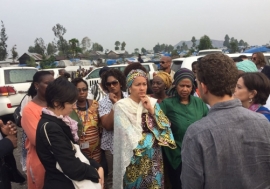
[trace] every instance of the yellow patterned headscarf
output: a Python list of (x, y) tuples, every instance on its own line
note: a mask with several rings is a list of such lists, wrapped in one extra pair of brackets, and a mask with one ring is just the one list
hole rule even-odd
[(172, 79), (170, 75), (166, 72), (162, 71), (157, 72), (154, 76), (155, 78), (157, 76), (161, 78), (165, 84), (166, 88), (169, 89), (171, 87), (172, 83)]
[(145, 72), (139, 69), (134, 70), (130, 71), (128, 75), (127, 76), (127, 88), (130, 88), (133, 82), (136, 78), (140, 76), (145, 78), (147, 81), (147, 76)]

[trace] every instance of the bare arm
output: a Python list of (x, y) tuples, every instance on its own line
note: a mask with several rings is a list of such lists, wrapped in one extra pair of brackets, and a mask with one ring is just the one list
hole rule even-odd
[(114, 120), (114, 114), (113, 109), (112, 109), (109, 114), (106, 114), (104, 115), (100, 118), (101, 120), (102, 127), (109, 131), (112, 131), (113, 130)]

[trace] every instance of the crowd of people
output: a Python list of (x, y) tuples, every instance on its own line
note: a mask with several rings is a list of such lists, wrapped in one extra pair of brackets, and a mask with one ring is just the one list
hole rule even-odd
[[(182, 68), (174, 72), (171, 68), (171, 57), (162, 57), (160, 61), (161, 70), (154, 74), (153, 80), (149, 83), (146, 69), (139, 63), (133, 63), (127, 66), (124, 72), (104, 66), (99, 73), (102, 82), (91, 86), (79, 76), (70, 82), (64, 74), (55, 80), (49, 71), (40, 71), (35, 74), (27, 95), (23, 100), (21, 105), (22, 115), (21, 124), (24, 132), (21, 139), (16, 139), (16, 126), (10, 121), (5, 124), (0, 121), (1, 130), (0, 141), (0, 157), (4, 163), (9, 155), (12, 156), (12, 151), (17, 145), (18, 140), (22, 140), (23, 148), (21, 156), (22, 169), (26, 173), (28, 189), (49, 189), (60, 188), (71, 189), (84, 187), (98, 189), (195, 189), (232, 188), (243, 189), (270, 188), (270, 111), (266, 106), (270, 92), (270, 68), (265, 61), (262, 53), (253, 53), (251, 62), (244, 55), (234, 60), (223, 54), (211, 54), (199, 59), (192, 64), (192, 70)], [(0, 177), (0, 188), (10, 189), (11, 178), (2, 176), (6, 173), (2, 165)], [(17, 177), (23, 179), (15, 167)]]

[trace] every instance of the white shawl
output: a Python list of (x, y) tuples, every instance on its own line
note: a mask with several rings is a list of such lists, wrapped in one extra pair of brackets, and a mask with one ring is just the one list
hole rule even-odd
[[(133, 155), (133, 150), (137, 147), (138, 143), (142, 138), (142, 127), (141, 125), (142, 121), (141, 114), (149, 112), (143, 107), (142, 102), (137, 103), (130, 98), (126, 98), (118, 101), (114, 106), (114, 144), (113, 149), (114, 153), (113, 164), (113, 189), (123, 189), (123, 177), (125, 173), (126, 169), (130, 163)], [(158, 100), (153, 98), (148, 97), (153, 108)]]

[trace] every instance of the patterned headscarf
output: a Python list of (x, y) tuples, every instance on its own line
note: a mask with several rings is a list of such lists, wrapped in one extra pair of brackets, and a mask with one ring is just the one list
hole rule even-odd
[(154, 77), (157, 76), (161, 78), (165, 84), (166, 89), (169, 89), (171, 87), (172, 83), (172, 78), (168, 73), (163, 71), (158, 71), (160, 72), (155, 73)]
[(168, 92), (169, 96), (173, 96), (177, 95), (176, 87), (182, 79), (186, 79), (186, 78), (191, 80), (193, 87), (191, 94), (192, 94), (192, 96), (195, 91), (195, 85), (194, 87), (195, 78), (194, 74), (191, 70), (184, 68), (179, 69), (176, 73), (175, 72), (173, 86)]
[(145, 72), (139, 69), (134, 69), (136, 70), (131, 70), (127, 76), (127, 89), (130, 88), (133, 82), (136, 78), (142, 76), (140, 77), (144, 77), (147, 81), (147, 76)]

